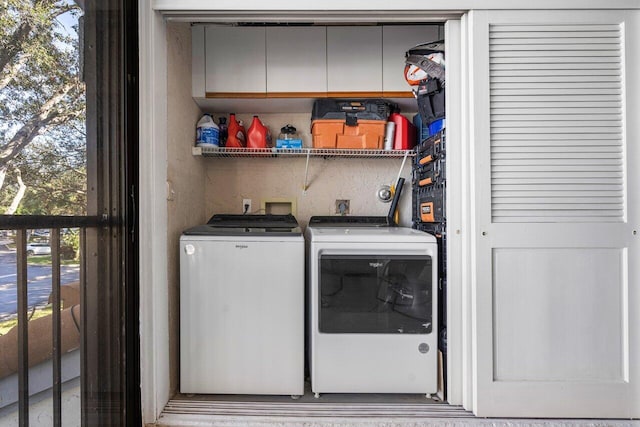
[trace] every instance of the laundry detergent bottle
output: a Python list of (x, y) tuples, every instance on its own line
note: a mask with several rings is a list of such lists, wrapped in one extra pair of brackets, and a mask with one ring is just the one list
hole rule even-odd
[(260, 120), (257, 115), (254, 115), (252, 122), (247, 132), (247, 148), (267, 148), (271, 139), (269, 130)]
[(246, 133), (243, 126), (236, 120), (235, 113), (231, 113), (229, 118), (228, 131), (227, 141), (225, 146), (231, 148), (241, 148), (246, 146)]

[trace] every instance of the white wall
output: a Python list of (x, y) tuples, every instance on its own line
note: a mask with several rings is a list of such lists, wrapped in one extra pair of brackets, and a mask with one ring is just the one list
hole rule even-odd
[(195, 124), (202, 113), (191, 97), (191, 32), (189, 24), (168, 24), (167, 29), (167, 121), (166, 125), (168, 162), (166, 166), (167, 170), (167, 195), (166, 199), (167, 219), (167, 258), (169, 331), (170, 388), (172, 392), (177, 389), (179, 346), (179, 289), (178, 246), (180, 233), (187, 227), (205, 222), (207, 217), (205, 206), (206, 184), (206, 166), (205, 159), (192, 156), (191, 151), (192, 142), (195, 137)]
[[(377, 200), (376, 193), (380, 186), (394, 184), (402, 164), (402, 158), (370, 159), (344, 158), (324, 159), (320, 157), (310, 157), (308, 172), (308, 189), (304, 192), (306, 158), (283, 157), (276, 158), (211, 158), (206, 160), (206, 204), (208, 213), (241, 213), (243, 198), (251, 198), (254, 212), (259, 208), (261, 200), (268, 198), (282, 198), (295, 199), (297, 203), (296, 219), (304, 226), (311, 215), (335, 215), (335, 199), (350, 199), (350, 215), (385, 215), (390, 205)], [(260, 119), (276, 136), (282, 126), (292, 124), (299, 132), (306, 146), (311, 146), (310, 123), (310, 112), (291, 114), (260, 114)], [(409, 185), (411, 178), (411, 157), (405, 163), (402, 175), (407, 181), (400, 208), (404, 225), (411, 225), (411, 190)], [(243, 119), (247, 128), (253, 117), (249, 114), (238, 114), (238, 118)]]

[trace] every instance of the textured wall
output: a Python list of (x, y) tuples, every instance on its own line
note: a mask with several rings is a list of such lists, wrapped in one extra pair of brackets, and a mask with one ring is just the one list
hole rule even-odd
[(167, 23), (167, 76), (168, 80), (167, 127), (168, 154), (167, 175), (170, 194), (167, 202), (168, 218), (168, 250), (169, 258), (167, 264), (168, 271), (170, 331), (170, 350), (171, 391), (176, 391), (178, 386), (179, 348), (179, 255), (178, 248), (180, 233), (187, 227), (205, 222), (207, 215), (203, 201), (205, 192), (204, 177), (208, 165), (204, 159), (192, 156), (191, 146), (195, 136), (195, 125), (201, 114), (199, 107), (195, 104), (191, 96), (191, 31), (189, 23)]
[[(265, 159), (253, 158), (206, 158), (206, 208), (208, 213), (241, 213), (243, 197), (252, 199), (252, 209), (257, 211), (263, 198), (296, 198), (297, 208), (296, 218), (305, 226), (311, 215), (334, 215), (336, 199), (349, 199), (351, 215), (385, 215), (390, 204), (377, 201), (376, 190), (382, 185), (395, 183), (402, 162), (401, 158), (374, 158), (362, 159), (354, 158), (326, 159), (311, 156), (308, 171), (308, 190), (304, 192), (306, 158), (292, 158), (282, 157)], [(310, 123), (310, 112), (292, 114), (263, 114), (259, 117), (271, 130), (275, 138), (281, 127), (289, 123), (295, 126), (301, 135), (305, 146), (311, 146)], [(411, 216), (410, 185), (404, 188), (400, 209), (402, 222), (410, 226)], [(408, 158), (402, 173), (409, 185), (411, 175), (410, 158)], [(248, 128), (252, 119), (251, 115), (238, 114)], [(220, 115), (213, 114), (217, 119)]]

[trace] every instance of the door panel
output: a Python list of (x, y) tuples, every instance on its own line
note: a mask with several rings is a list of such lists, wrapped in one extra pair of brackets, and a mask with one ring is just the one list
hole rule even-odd
[(326, 27), (268, 27), (266, 31), (266, 54), (267, 92), (318, 92), (325, 93), (327, 89)]
[(337, 26), (329, 26), (327, 30), (327, 88), (329, 92), (382, 92), (382, 27), (372, 26), (355, 26), (351, 27)]
[(636, 362), (640, 356), (640, 287), (636, 262), (639, 257), (637, 232), (640, 221), (638, 198), (640, 178), (634, 165), (639, 159), (640, 126), (632, 117), (640, 100), (640, 87), (635, 78), (640, 70), (639, 11), (475, 11), (469, 14), (471, 147), (473, 162), (472, 204), (474, 211), (473, 238), (475, 242), (474, 337), (474, 411), (480, 416), (614, 418), (640, 417), (640, 373)]
[(625, 381), (624, 356), (625, 339), (622, 327), (625, 323), (623, 304), (627, 284), (623, 272), (626, 265), (626, 250), (609, 248), (495, 248), (493, 252), (494, 350), (494, 381), (588, 381), (619, 382)]
[(208, 26), (205, 29), (205, 89), (207, 93), (241, 93), (245, 92), (252, 93), (266, 93), (266, 49), (265, 45), (266, 31), (265, 27), (242, 27)]

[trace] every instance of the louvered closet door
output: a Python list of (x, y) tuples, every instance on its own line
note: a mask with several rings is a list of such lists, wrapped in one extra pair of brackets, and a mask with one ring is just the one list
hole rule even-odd
[(470, 14), (470, 105), (473, 184), (475, 284), (474, 291), (475, 360), (474, 411), (481, 416), (538, 417), (640, 417), (640, 254), (638, 249), (640, 174), (640, 26), (639, 11), (475, 11)]

